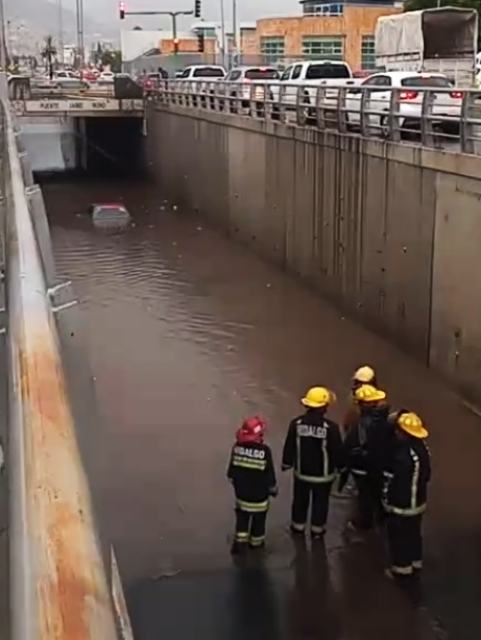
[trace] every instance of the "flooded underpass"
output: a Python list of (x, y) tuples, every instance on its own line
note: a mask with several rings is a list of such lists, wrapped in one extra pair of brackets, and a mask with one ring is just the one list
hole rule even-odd
[[(61, 179), (44, 183), (58, 270), (73, 281), (88, 336), (86, 346), (95, 378), (106, 443), (101, 476), (94, 482), (119, 562), (137, 640), (239, 639), (346, 640), (470, 640), (479, 637), (481, 584), (481, 420), (453, 393), (418, 364), (375, 335), (354, 324), (309, 289), (208, 226), (203, 219), (175, 208), (154, 185), (144, 182), (101, 182)], [(351, 371), (366, 361), (375, 366), (394, 406), (408, 406), (421, 412), (430, 428), (434, 471), (426, 530), (426, 570), (421, 583), (403, 590), (383, 577), (384, 551), (380, 535), (362, 536), (345, 533), (351, 503), (346, 498), (332, 498), (326, 544), (294, 543), (287, 532), (290, 504), (290, 476), (280, 475), (280, 492), (268, 516), (268, 550), (234, 561), (229, 554), (233, 524), (233, 499), (224, 474), (234, 431), (244, 416), (259, 412), (269, 420), (268, 436), (278, 465), (288, 421), (300, 411), (299, 399), (309, 385), (322, 384), (334, 388), (340, 400), (331, 412), (339, 420), (346, 408)], [(133, 215), (133, 225), (117, 234), (95, 229), (85, 212), (92, 202), (124, 200)]]

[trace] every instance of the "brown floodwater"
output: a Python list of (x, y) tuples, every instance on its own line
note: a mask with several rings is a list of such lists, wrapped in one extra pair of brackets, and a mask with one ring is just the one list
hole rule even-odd
[[(438, 378), (390, 344), (346, 318), (313, 291), (212, 228), (205, 221), (166, 202), (157, 186), (147, 182), (108, 182), (65, 178), (44, 183), (58, 270), (73, 281), (88, 338), (86, 347), (95, 379), (106, 444), (101, 475), (94, 484), (120, 564), (137, 639), (208, 639), (383, 640), (478, 639), (481, 617), (481, 421)], [(269, 439), (278, 462), (288, 420), (300, 411), (299, 398), (310, 385), (328, 385), (340, 398), (331, 415), (339, 419), (345, 409), (352, 370), (366, 361), (375, 366), (394, 406), (409, 406), (422, 414), (430, 428), (434, 471), (429, 512), (426, 518), (426, 570), (421, 584), (404, 590), (383, 577), (384, 550), (381, 536), (347, 536), (344, 527), (350, 508), (349, 500), (333, 498), (325, 544), (315, 548), (292, 542), (286, 531), (290, 502), (290, 477), (282, 475), (279, 496), (269, 513), (267, 553), (234, 564), (229, 553), (233, 519), (232, 491), (225, 478), (226, 463), (234, 432), (244, 416), (259, 412), (269, 420)], [(133, 224), (121, 231), (95, 229), (86, 213), (91, 202), (124, 200), (132, 213)]]

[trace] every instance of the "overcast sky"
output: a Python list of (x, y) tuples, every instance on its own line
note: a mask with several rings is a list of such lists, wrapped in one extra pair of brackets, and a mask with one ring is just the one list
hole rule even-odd
[[(237, 0), (239, 19), (245, 21), (252, 21), (263, 16), (282, 15), (299, 13), (300, 9), (298, 0)], [(128, 11), (143, 10), (193, 10), (194, 0), (125, 0)], [(84, 0), (85, 11), (92, 17), (103, 21), (118, 20), (118, 0)], [(219, 20), (221, 0), (202, 0), (203, 10), (203, 16), (205, 20)], [(224, 0), (226, 19), (230, 21), (232, 13), (232, 0)], [(149, 18), (147, 24), (158, 25), (161, 20), (160, 18)], [(131, 18), (126, 24), (133, 22), (136, 18)], [(144, 19), (142, 24), (146, 24)]]

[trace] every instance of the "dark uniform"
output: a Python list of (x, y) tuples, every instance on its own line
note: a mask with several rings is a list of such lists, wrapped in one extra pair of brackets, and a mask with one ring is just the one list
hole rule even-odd
[(367, 529), (372, 527), (376, 518), (382, 515), (381, 503), (383, 479), (383, 473), (394, 442), (394, 426), (388, 422), (389, 408), (386, 404), (381, 406), (366, 407), (360, 412), (358, 422), (349, 429), (344, 444), (344, 452), (347, 468), (354, 477), (358, 491), (359, 505), (359, 516), (357, 524), (360, 528)]
[(414, 571), (422, 568), (423, 545), (422, 538), (422, 518), (426, 508), (427, 496), (427, 488), (431, 474), (430, 456), (426, 445), (422, 439), (411, 437), (397, 443), (393, 451), (391, 460), (385, 472), (385, 483), (383, 495), (383, 504), (387, 514), (387, 533), (392, 573), (399, 575), (411, 575)]
[(304, 532), (310, 503), (312, 497), (311, 532), (314, 536), (324, 534), (327, 520), (331, 487), (337, 472), (342, 468), (342, 442), (338, 425), (325, 417), (325, 412), (315, 409), (309, 409), (304, 415), (294, 419), (290, 424), (283, 451), (283, 470), (294, 468), (294, 489), (291, 526), (293, 531)]
[(238, 443), (233, 447), (227, 474), (234, 487), (236, 502), (236, 530), (235, 539), (236, 543), (249, 543), (254, 547), (263, 546), (265, 539), (266, 518), (269, 505), (269, 495), (277, 495), (276, 477), (270, 447), (264, 444), (258, 443)]

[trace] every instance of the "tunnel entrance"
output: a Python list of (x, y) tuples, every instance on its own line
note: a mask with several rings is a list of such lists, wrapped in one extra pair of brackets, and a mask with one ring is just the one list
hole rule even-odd
[(142, 118), (121, 118), (115, 117), (107, 118), (91, 117), (79, 119), (77, 125), (77, 135), (78, 139), (77, 152), (77, 166), (92, 175), (115, 175), (124, 174), (129, 176), (143, 174), (144, 168)]

